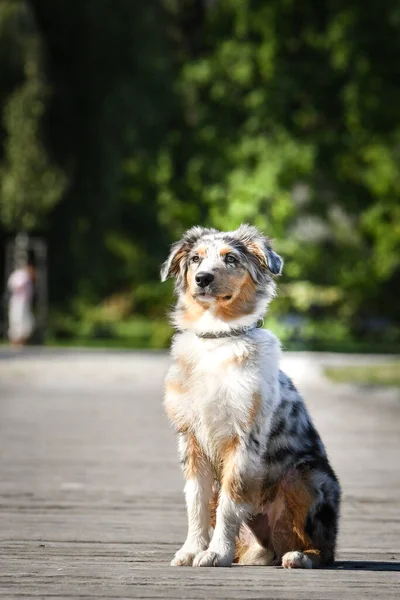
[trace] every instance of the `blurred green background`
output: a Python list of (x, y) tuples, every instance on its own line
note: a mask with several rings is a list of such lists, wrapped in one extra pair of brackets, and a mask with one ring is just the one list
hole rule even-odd
[(399, 0), (301, 0), (81, 0), (0, 0), (0, 265), (4, 273), (4, 247), (7, 240), (22, 230), (47, 240), (50, 307), (48, 341), (54, 343), (160, 348), (168, 345), (172, 333), (165, 315), (172, 301), (172, 285), (159, 283), (159, 265), (166, 257), (169, 245), (194, 223), (230, 230), (245, 221), (257, 225), (273, 238), (276, 250), (286, 259), (284, 273), (266, 323), (289, 349), (396, 352), (400, 349), (400, 9)]

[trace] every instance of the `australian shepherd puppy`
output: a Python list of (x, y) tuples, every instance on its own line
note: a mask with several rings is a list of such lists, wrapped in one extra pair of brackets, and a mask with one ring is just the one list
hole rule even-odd
[(307, 568), (330, 565), (334, 562), (341, 488), (328, 460), (323, 444), (312, 422), (302, 398), (290, 379), (279, 369), (280, 343), (270, 331), (261, 328), (263, 317), (275, 290), (273, 277), (281, 273), (283, 261), (272, 249), (269, 240), (254, 227), (243, 225), (235, 231), (225, 232), (197, 227), (188, 230), (181, 240), (174, 244), (161, 272), (162, 281), (171, 276), (175, 278), (178, 300), (172, 317), (177, 330), (172, 345), (172, 362), (165, 381), (165, 409), (177, 433), (180, 459), (184, 474), (188, 522), (187, 539), (172, 561), (173, 566), (229, 566), (234, 562), (249, 565), (282, 565), (287, 568)]

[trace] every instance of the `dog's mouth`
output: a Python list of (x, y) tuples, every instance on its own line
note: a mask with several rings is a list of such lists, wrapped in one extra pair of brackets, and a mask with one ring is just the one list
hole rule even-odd
[(204, 291), (196, 292), (193, 296), (193, 298), (201, 302), (212, 302), (216, 300), (216, 296), (215, 295), (210, 293), (203, 290)]
[(228, 301), (232, 299), (232, 295), (219, 295), (203, 290), (202, 291), (196, 292), (193, 296), (193, 298), (200, 301), (201, 302), (210, 302), (218, 300)]

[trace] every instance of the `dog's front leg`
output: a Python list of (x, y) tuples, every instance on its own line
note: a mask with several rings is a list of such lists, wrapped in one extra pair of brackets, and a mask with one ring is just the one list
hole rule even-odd
[(177, 551), (171, 563), (172, 566), (191, 566), (196, 555), (207, 548), (209, 543), (210, 511), (209, 504), (212, 494), (213, 477), (210, 466), (202, 453), (195, 437), (191, 434), (180, 434), (179, 443), (179, 451), (186, 482), (185, 487), (185, 495), (188, 518), (188, 531), (187, 538), (181, 549)]
[(216, 517), (216, 524), (213, 536), (208, 549), (199, 553), (193, 562), (193, 566), (199, 567), (210, 566), (231, 566), (235, 555), (235, 541), (241, 524), (252, 510), (249, 502), (251, 483), (248, 476), (250, 466), (248, 460), (245, 447), (240, 444), (238, 440), (234, 439), (227, 444), (228, 451), (224, 452), (222, 483)]

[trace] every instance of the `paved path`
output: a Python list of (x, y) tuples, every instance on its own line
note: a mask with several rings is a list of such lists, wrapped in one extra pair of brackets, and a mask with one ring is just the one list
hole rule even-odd
[(285, 571), (281, 568), (234, 567), (230, 569), (170, 568), (168, 562), (185, 537), (186, 525), (181, 476), (175, 454), (175, 443), (161, 409), (161, 385), (167, 362), (167, 355), (126, 352), (32, 351), (15, 354), (0, 350), (0, 598), (94, 598), (235, 599), (265, 598), (305, 599), (400, 598), (400, 443), (400, 399), (396, 391), (380, 392), (328, 384), (319, 372), (322, 362), (343, 362), (343, 356), (287, 354), (283, 365), (300, 387), (326, 443), (333, 464), (341, 480), (344, 492), (338, 564), (335, 570)]

